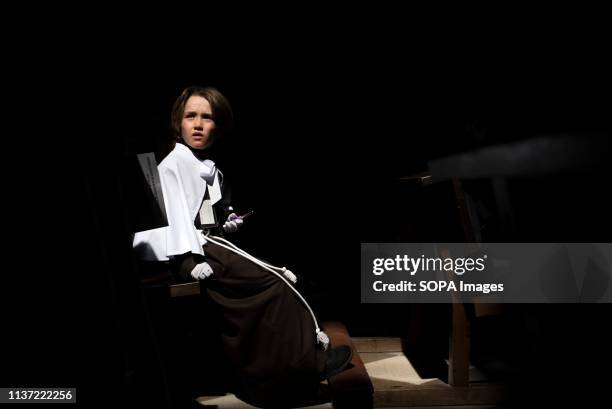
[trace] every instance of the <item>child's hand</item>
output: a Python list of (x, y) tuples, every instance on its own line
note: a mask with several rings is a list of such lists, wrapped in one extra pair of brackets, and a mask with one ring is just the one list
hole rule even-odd
[(191, 276), (197, 280), (202, 280), (212, 275), (213, 271), (211, 267), (207, 262), (202, 262), (204, 263), (197, 264), (193, 269), (191, 272)]
[(224, 223), (222, 227), (225, 232), (229, 233), (233, 233), (239, 230), (239, 229), (242, 225), (243, 221), (241, 217), (237, 216), (236, 213), (231, 213), (228, 217), (227, 221)]

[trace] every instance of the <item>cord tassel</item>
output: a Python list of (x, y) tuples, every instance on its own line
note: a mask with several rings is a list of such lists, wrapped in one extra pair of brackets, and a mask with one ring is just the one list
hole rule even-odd
[(323, 350), (327, 350), (329, 346), (330, 341), (329, 338), (326, 333), (317, 328), (316, 332), (317, 334), (317, 340), (322, 346)]
[(298, 283), (297, 282), (297, 278), (296, 275), (289, 270), (284, 267), (282, 268), (283, 274), (283, 276), (289, 280), (294, 284)]

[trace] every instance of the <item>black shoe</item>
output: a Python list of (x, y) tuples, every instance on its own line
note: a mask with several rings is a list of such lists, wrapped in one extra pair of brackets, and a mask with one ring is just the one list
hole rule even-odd
[(328, 384), (319, 383), (317, 389), (317, 393), (316, 397), (317, 401), (323, 403), (332, 401), (331, 400), (331, 392)]
[(327, 355), (325, 373), (325, 377), (329, 378), (343, 371), (348, 365), (352, 359), (352, 350), (350, 346), (342, 345), (328, 350)]

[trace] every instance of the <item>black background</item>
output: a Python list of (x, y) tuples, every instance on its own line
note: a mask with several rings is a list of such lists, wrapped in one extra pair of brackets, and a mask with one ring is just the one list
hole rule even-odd
[[(132, 299), (138, 291), (130, 255), (130, 231), (123, 163), (136, 145), (138, 150), (157, 150), (166, 134), (171, 103), (186, 85), (214, 85), (229, 98), (235, 113), (235, 131), (220, 144), (217, 163), (233, 186), (237, 210), (255, 209), (256, 215), (246, 222), (241, 241), (255, 253), (311, 278), (317, 289), (332, 297), (337, 309), (327, 308), (323, 314), (349, 322), (355, 334), (394, 335), (402, 330), (395, 319), (398, 306), (365, 306), (359, 304), (359, 243), (395, 241), (393, 190), (398, 177), (425, 171), (427, 160), (496, 144), (561, 133), (610, 135), (610, 68), (596, 33), (580, 41), (568, 38), (487, 44), (469, 42), (454, 44), (451, 36), (429, 43), (429, 37), (393, 36), (378, 40), (345, 35), (314, 42), (306, 40), (273, 49), (261, 46), (267, 42), (240, 40), (228, 46), (193, 48), (193, 44), (130, 42), (120, 51), (98, 39), (84, 55), (78, 48), (46, 54), (44, 65), (33, 65), (9, 78), (19, 98), (13, 99), (17, 113), (8, 123), (4, 156), (6, 265), (3, 305), (4, 340), (3, 386), (77, 386), (85, 400), (101, 393), (100, 400), (110, 402), (118, 396), (127, 353), (133, 341), (127, 329), (140, 325), (139, 304)], [(528, 373), (527, 379), (549, 379), (552, 386), (571, 386), (572, 396), (594, 393), (574, 377), (593, 376), (606, 361), (608, 305), (533, 306), (549, 325), (540, 330), (531, 367), (541, 369), (543, 376)], [(558, 226), (567, 217), (569, 229), (527, 230), (522, 239), (541, 241), (609, 241), (610, 218), (602, 204), (592, 213), (591, 203), (608, 203), (608, 174), (603, 173), (581, 185), (558, 183), (556, 194), (575, 197), (550, 209), (544, 227)], [(542, 399), (557, 400), (547, 388), (543, 388)], [(569, 359), (567, 367), (556, 360), (561, 354)], [(555, 377), (562, 368), (572, 378)], [(588, 224), (578, 222), (587, 215)]]

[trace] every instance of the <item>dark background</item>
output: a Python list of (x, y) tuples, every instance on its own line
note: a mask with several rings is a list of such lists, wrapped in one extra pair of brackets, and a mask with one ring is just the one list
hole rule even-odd
[[(134, 150), (159, 150), (167, 131), (170, 105), (184, 87), (193, 84), (216, 86), (228, 97), (235, 111), (235, 131), (219, 145), (217, 163), (233, 186), (235, 208), (257, 212), (245, 224), (240, 243), (255, 254), (288, 267), (307, 278), (324, 317), (344, 320), (353, 335), (400, 336), (407, 328), (397, 317), (411, 312), (407, 306), (359, 304), (359, 243), (432, 239), (430, 230), (402, 232), (394, 218), (402, 211), (402, 220), (436, 218), (435, 214), (414, 215), (400, 207), (397, 178), (426, 170), (427, 160), (488, 146), (562, 134), (610, 136), (610, 71), (600, 47), (591, 42), (552, 45), (545, 41), (528, 48), (508, 46), (450, 52), (450, 47), (432, 47), (420, 53), (401, 43), (383, 43), (367, 49), (337, 41), (324, 48), (312, 46), (298, 51), (227, 48), (225, 54), (164, 54), (161, 46), (149, 53), (135, 46), (133, 54), (92, 56), (69, 65), (52, 61), (22, 81), (35, 89), (21, 91), (24, 118), (13, 122), (17, 129), (6, 145), (6, 234), (12, 248), (6, 266), (5, 329), (4, 386), (77, 386), (84, 400), (114, 401), (126, 388), (126, 371), (136, 368), (134, 351), (154, 349), (148, 342), (140, 289), (130, 249), (129, 189), (124, 165)], [(609, 241), (609, 169), (558, 175), (542, 180), (529, 179), (516, 186), (515, 207), (523, 224), (516, 239), (523, 241)], [(551, 380), (551, 385), (571, 386), (578, 396), (591, 390), (573, 380), (578, 372), (590, 379), (605, 362), (607, 341), (602, 333), (611, 312), (607, 305), (522, 306), (522, 314), (535, 317), (536, 328), (523, 343), (530, 360), (524, 367), (525, 379)], [(459, 233), (441, 228), (435, 238)]]

